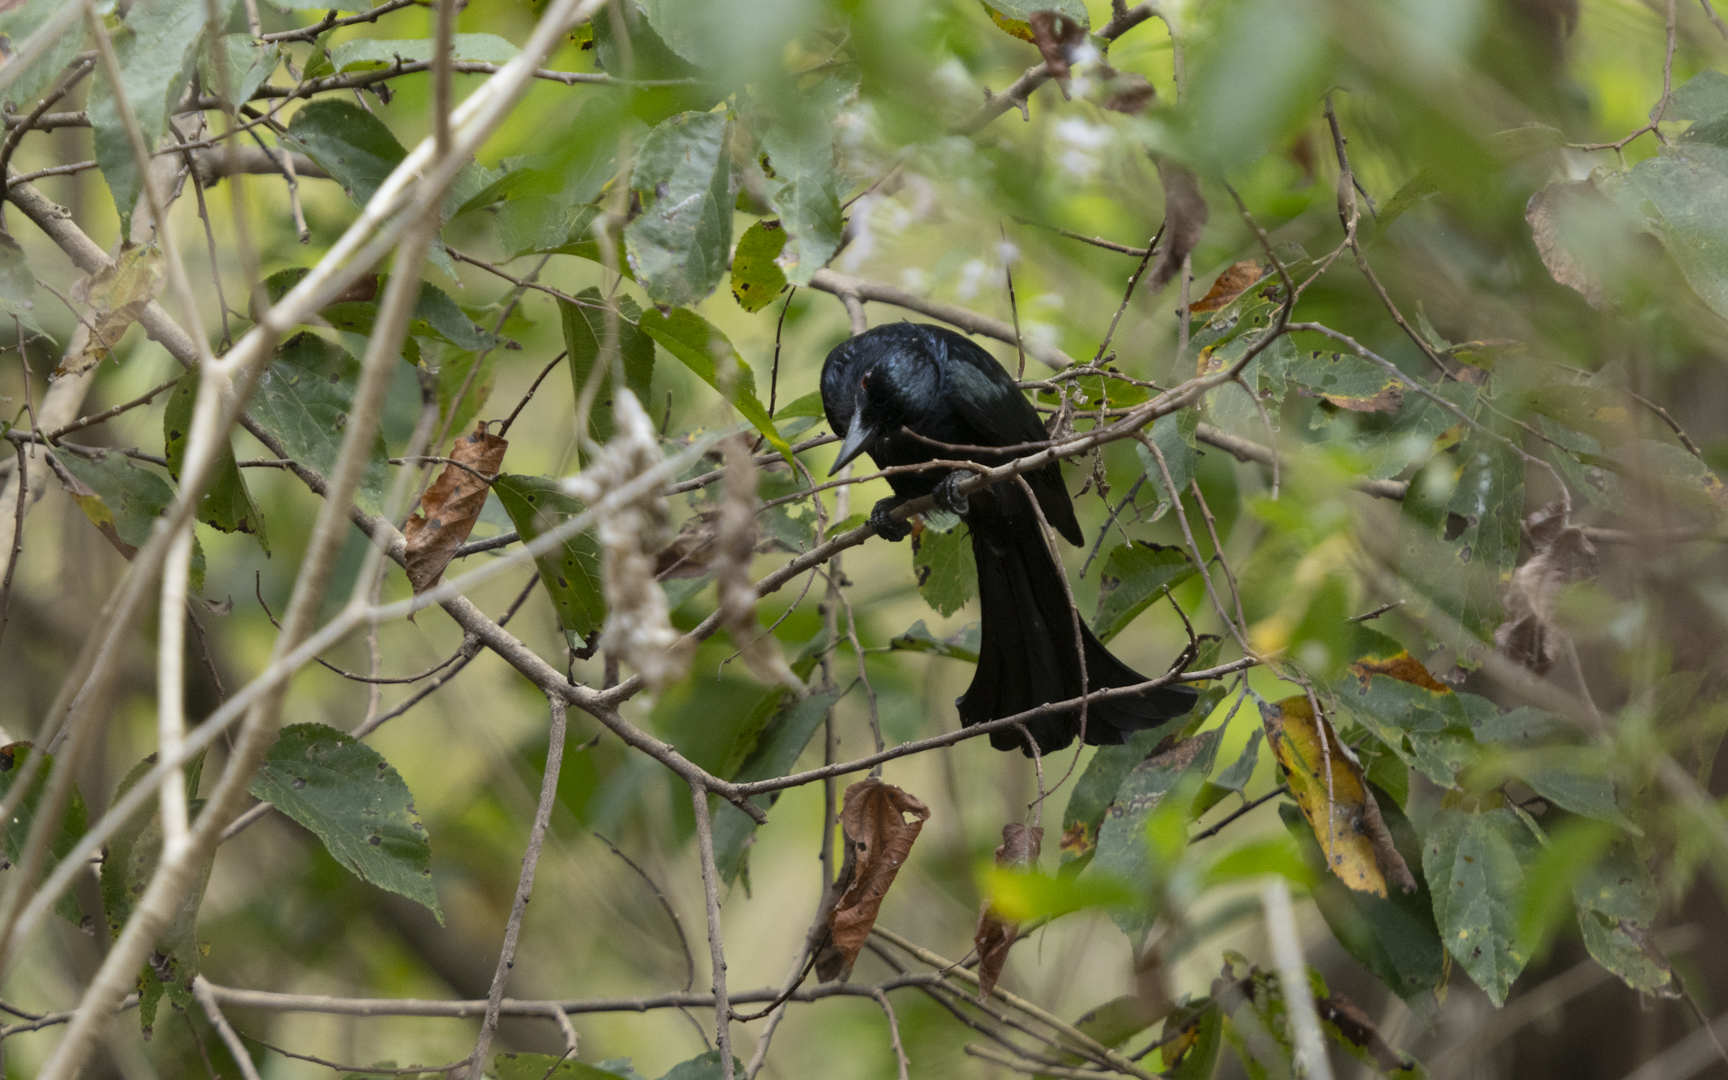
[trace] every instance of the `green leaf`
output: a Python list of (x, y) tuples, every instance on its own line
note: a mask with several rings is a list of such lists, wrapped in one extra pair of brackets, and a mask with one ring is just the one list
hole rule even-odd
[[(754, 748), (731, 779), (741, 783), (777, 778), (790, 772), (828, 713), (842, 696), (840, 691), (824, 691), (805, 698), (791, 701), (778, 711), (761, 731)], [(713, 825), (716, 862), (728, 886), (744, 871), (749, 844), (753, 842), (757, 826), (751, 818), (729, 802), (718, 802)], [(752, 801), (765, 809), (773, 804), (769, 795), (752, 796)], [(805, 670), (798, 673), (805, 678), (813, 666), (812, 662), (801, 665)], [(769, 701), (778, 700), (780, 695), (771, 695)]]
[(1476, 746), (1462, 702), (1451, 690), (1420, 686), (1391, 675), (1372, 673), (1366, 660), (1356, 664), (1332, 686), (1345, 715), (1363, 726), (1401, 759), (1443, 787), (1454, 787), (1460, 770), (1474, 758)]
[(1193, 811), (1197, 818), (1233, 792), (1246, 802), (1245, 788), (1250, 781), (1257, 765), (1259, 745), (1264, 735), (1263, 727), (1256, 727), (1251, 731), (1248, 741), (1239, 757), (1229, 766), (1213, 777), (1203, 786)]
[(1182, 717), (1167, 721), (1158, 727), (1133, 733), (1126, 743), (1099, 747), (1076, 782), (1064, 812), (1061, 863), (1063, 873), (1077, 873), (1089, 863), (1096, 849), (1100, 826), (1111, 803), (1131, 770), (1150, 755), (1167, 737), (1180, 730), (1192, 717)]
[(254, 797), (272, 802), (276, 808), (318, 836), (333, 858), (362, 880), (422, 903), (444, 924), (430, 870), (430, 844), (406, 784), (374, 749), (323, 724), (298, 724), (283, 729), (249, 788)]
[[(426, 61), (433, 59), (434, 41), (429, 38), (398, 40), (382, 40), (370, 38), (353, 38), (334, 45), (330, 50), (330, 62), (335, 72), (382, 69), (393, 65), (398, 59), (405, 62)], [(498, 64), (509, 63), (520, 51), (507, 40), (492, 34), (454, 34), (452, 40), (452, 58), (458, 60)]]
[(824, 266), (838, 249), (843, 225), (838, 197), (831, 122), (822, 110), (808, 106), (768, 127), (760, 141), (778, 185), (769, 195), (784, 232), (784, 248), (775, 261), (792, 285), (807, 286), (814, 272)]
[(1639, 992), (1674, 998), (1680, 993), (1674, 971), (1651, 939), (1651, 928), (1660, 908), (1660, 894), (1651, 873), (1624, 836), (1616, 838), (1602, 855), (1573, 879), (1573, 892), (1581, 934), (1591, 956)]
[(570, 1059), (535, 1053), (500, 1053), (494, 1059), (494, 1070), (499, 1080), (617, 1080), (620, 1076), (637, 1077), (625, 1064), (623, 1072)]
[[(573, 649), (603, 626), (606, 611), (599, 544), (590, 533), (582, 532), (564, 539), (560, 545), (536, 558), (538, 573)], [(565, 492), (559, 480), (503, 473), (491, 486), (524, 541), (531, 541), (583, 511), (581, 502)]]
[[(579, 406), (585, 388), (603, 351), (606, 334), (605, 301), (598, 287), (590, 287), (575, 295), (583, 304), (558, 301), (574, 397)], [(641, 311), (630, 297), (620, 295), (618, 299), (617, 342), (627, 387), (645, 407), (652, 401), (651, 388), (655, 356), (655, 341), (640, 328)], [(612, 413), (612, 370), (600, 373), (601, 383), (589, 414), (589, 436), (599, 443), (609, 440), (613, 432)]]
[(778, 219), (758, 220), (748, 228), (740, 239), (733, 256), (731, 271), (731, 290), (736, 301), (745, 311), (754, 313), (768, 306), (787, 286), (787, 276), (777, 262), (787, 241), (787, 234)]
[(1293, 351), (1281, 374), (1287, 381), (1309, 389), (1334, 405), (1360, 412), (1397, 412), (1402, 408), (1403, 382), (1373, 362), (1350, 353)]
[[(89, 506), (84, 499), (78, 499), (83, 510), (100, 529), (103, 523), (96, 518), (105, 510), (117, 539), (134, 550), (121, 552), (128, 558), (150, 540), (157, 519), (167, 511), (177, 497), (173, 487), (154, 471), (137, 464), (120, 453), (96, 451), (94, 458), (67, 453), (57, 458), (73, 476), (93, 491), (101, 507)], [(202, 592), (206, 559), (195, 536), (191, 561), (190, 588), (194, 594)]]
[(282, 52), (275, 43), (260, 43), (247, 34), (225, 34), (214, 43), (207, 43), (199, 58), (200, 79), (208, 92), (215, 93), (223, 85), (214, 54), (219, 49), (225, 62), (228, 92), (226, 98), (229, 104), (236, 107), (247, 102), (273, 73), (281, 61)]
[(1089, 16), (1085, 4), (1080, 0), (985, 0), (984, 5), (998, 26), (1012, 35), (1026, 41), (1033, 40), (1028, 18), (1031, 14), (1043, 11), (1057, 12), (1081, 27), (1090, 28)]
[(338, 182), (356, 205), (364, 206), (391, 172), (406, 156), (406, 150), (386, 125), (373, 114), (352, 102), (336, 98), (319, 98), (306, 103), (291, 119), (284, 141), (308, 156)]
[(1092, 622), (1092, 630), (1106, 644), (1124, 629), (1141, 613), (1164, 596), (1166, 591), (1194, 574), (1193, 565), (1181, 548), (1137, 541), (1113, 548), (1101, 572), (1098, 610)]
[(1439, 191), (1439, 185), (1429, 170), (1422, 170), (1401, 186), (1380, 210), (1376, 219), (1376, 241), (1404, 214), (1418, 206)]
[(1664, 115), (1665, 120), (1709, 121), (1728, 116), (1728, 75), (1712, 69), (1705, 69), (1675, 89)]
[(468, 431), (473, 421), (489, 398), (495, 384), (496, 350), (476, 352), (446, 347), (439, 359), (437, 370), (437, 395), (441, 430), (456, 433)]
[[(718, 1080), (723, 1074), (720, 1051), (714, 1050), (674, 1066), (660, 1080)], [(745, 1072), (743, 1063), (734, 1058), (734, 1076), (741, 1075)]]
[[(1323, 853), (1310, 825), (1293, 804), (1280, 804), (1279, 811), (1286, 828), (1296, 842), (1314, 876), (1310, 891), (1324, 919), (1343, 948), (1406, 1001), (1436, 988), (1444, 976), (1444, 948), (1435, 922), (1436, 908), (1427, 885), (1419, 876), (1417, 892), (1409, 894), (1390, 887), (1386, 898), (1352, 890), (1328, 870)], [(1419, 838), (1393, 799), (1382, 791), (1375, 791), (1376, 801), (1397, 849), (1411, 867), (1419, 866), (1423, 849)]]
[(1565, 810), (1614, 825), (1633, 835), (1642, 835), (1642, 830), (1627, 817), (1617, 798), (1615, 781), (1601, 750), (1595, 747), (1549, 747), (1520, 758), (1515, 764), (1520, 778), (1539, 795)]
[(968, 530), (956, 527), (940, 532), (926, 521), (925, 527), (912, 538), (913, 561), (920, 593), (931, 607), (944, 616), (953, 615), (976, 595), (977, 583), (976, 563)]
[(1458, 622), (1478, 639), (1489, 640), (1502, 618), (1502, 593), (1515, 565), (1521, 538), (1520, 526), (1524, 500), (1523, 463), (1509, 447), (1486, 434), (1472, 430), (1457, 451), (1458, 475), (1445, 504), (1427, 494), (1432, 484), (1413, 484), (1402, 511), (1400, 571), (1413, 590), (1418, 610), (1429, 605)]
[(991, 866), (986, 870), (983, 883), (986, 896), (993, 909), (1004, 919), (1019, 922), (1040, 918), (1052, 918), (1090, 908), (1133, 908), (1144, 902), (1140, 891), (1125, 880), (1109, 875), (1067, 876), (1053, 877), (1038, 873)]
[(1728, 199), (1728, 148), (1699, 141), (1670, 146), (1625, 173), (1609, 174), (1597, 185), (1623, 207), (1647, 219), (1695, 292), (1716, 313), (1728, 319), (1728, 221), (1719, 211)]
[[(138, 0), (127, 9), (123, 33), (117, 35), (114, 43), (121, 77), (121, 91), (132, 109), (147, 147), (154, 149), (165, 133), (170, 112), (182, 96), (191, 75), (196, 47), (210, 13), (205, 0)], [(133, 148), (121, 119), (114, 86), (102, 64), (93, 72), (87, 112), (94, 135), (95, 156), (120, 214), (122, 236), (129, 230), (132, 211), (144, 189), (135, 161)], [(225, 12), (233, 2), (226, 0), (218, 6)], [(81, 37), (81, 31), (66, 36)]]
[(938, 655), (976, 664), (981, 642), (981, 625), (976, 622), (967, 624), (955, 637), (945, 639), (937, 638), (928, 628), (924, 620), (919, 619), (906, 632), (890, 640), (889, 649), (934, 653)]
[(702, 299), (714, 290), (724, 273), (731, 246), (733, 199), (730, 187), (733, 164), (725, 149), (729, 123), (724, 113), (685, 112), (658, 124), (645, 139), (631, 175), (631, 187), (642, 195), (643, 211), (623, 230), (630, 266), (649, 294), (660, 305), (687, 305)]
[[(53, 758), (35, 750), (31, 743), (20, 741), (0, 747), (0, 800), (4, 800), (33, 759), (39, 759), (38, 772), (0, 838), (0, 853), (4, 854), (7, 869), (16, 866), (21, 860), (25, 843), (39, 812)], [(70, 789), (70, 796), (48, 846), (49, 857), (43, 868), (43, 877), (68, 854), (86, 832), (88, 820), (87, 807), (74, 783)], [(71, 893), (64, 893), (56, 903), (55, 911), (76, 926), (83, 918), (76, 899)]]
[(1152, 426), (1149, 435), (1163, 457), (1175, 487), (1174, 491), (1169, 490), (1155, 457), (1143, 444), (1135, 443), (1135, 450), (1147, 478), (1160, 498), (1159, 504), (1145, 520), (1150, 523), (1158, 520), (1169, 511), (1193, 478), (1200, 457), (1192, 442), (1192, 431), (1185, 433), (1181, 430), (1182, 418), (1194, 410), (1184, 410), (1183, 414), (1160, 417)]
[[(206, 860), (198, 878), (138, 974), (140, 1025), (147, 1039), (151, 1034), (160, 1001), (165, 997), (183, 1011), (193, 1006), (192, 985), (199, 971), (201, 954), (196, 941), (196, 919), (213, 864)], [(164, 841), (159, 812), (146, 816), (136, 816), (116, 829), (105, 847), (100, 883), (109, 936), (115, 939), (129, 922), (137, 902), (154, 876)], [(157, 761), (153, 753), (133, 768), (122, 781), (114, 794), (116, 800), (130, 790)], [(188, 809), (195, 818), (203, 803), (195, 798), (202, 762), (201, 755), (187, 770)]]
[[(283, 344), (252, 400), (252, 413), (261, 425), (281, 440), (290, 457), (327, 477), (333, 474), (361, 365), (345, 351), (312, 333), (302, 333)], [(356, 500), (362, 509), (375, 513), (381, 508), (388, 479), (387, 453), (381, 432), (376, 436)]]
[(643, 313), (638, 324), (643, 332), (649, 335), (702, 380), (719, 391), (791, 465), (793, 459), (790, 446), (780, 434), (756, 394), (753, 370), (737, 353), (723, 333), (695, 312), (679, 308), (665, 315), (655, 308)]
[(45, 337), (50, 337), (35, 319), (34, 304), (36, 292), (36, 279), (19, 244), (9, 235), (0, 234), (0, 311), (8, 320), (15, 319), (27, 331)]
[(1529, 960), (1518, 931), (1527, 869), (1541, 853), (1539, 843), (1523, 820), (1511, 809), (1503, 808), (1477, 812), (1445, 807), (1431, 821), (1424, 844), (1423, 873), (1432, 892), (1435, 921), (1449, 952), (1497, 1006), (1503, 1003), (1513, 981)]
[(779, 408), (775, 415), (776, 423), (795, 418), (808, 417), (820, 419), (825, 417), (825, 408), (819, 391), (812, 391)]
[[(1220, 734), (1216, 729), (1201, 733), (1135, 765), (1124, 778), (1100, 824), (1093, 870), (1146, 886), (1168, 871), (1168, 864), (1186, 844), (1191, 799), (1178, 799), (1162, 810), (1165, 799), (1180, 787), (1191, 793), (1197, 791), (1201, 781), (1212, 769)], [(1138, 939), (1158, 913), (1143, 906), (1113, 910), (1112, 919), (1129, 937)]]
[[(252, 534), (266, 555), (270, 553), (264, 518), (248, 490), (230, 445), (224, 448), (216, 464), (214, 475), (199, 505), (198, 520), (223, 532), (242, 532)], [(175, 385), (164, 411), (165, 454), (171, 476), (178, 482), (183, 464), (199, 381), (199, 372), (194, 369), (186, 372)]]
[[(25, 69), (17, 73), (3, 93), (3, 99), (15, 105), (14, 112), (27, 113), (43, 93), (55, 82), (83, 48), (86, 32), (84, 19), (77, 19)], [(10, 43), (8, 54), (28, 40), (40, 25), (64, 6), (66, 0), (27, 0), (0, 13), (0, 32)]]

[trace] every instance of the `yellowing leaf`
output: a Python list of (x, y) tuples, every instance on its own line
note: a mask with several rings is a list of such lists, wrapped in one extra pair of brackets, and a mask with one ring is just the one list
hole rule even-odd
[(72, 297), (93, 309), (87, 319), (90, 331), (86, 346), (76, 354), (68, 354), (57, 370), (56, 375), (84, 372), (107, 358), (131, 325), (160, 291), (166, 281), (162, 255), (154, 245), (142, 245), (123, 250), (113, 263), (72, 285)]
[(1408, 893), (1416, 884), (1404, 860), (1396, 851), (1389, 832), (1366, 785), (1360, 765), (1324, 716), (1316, 718), (1307, 695), (1296, 695), (1276, 703), (1260, 705), (1268, 742), (1285, 774), (1293, 796), (1313, 830), (1330, 870), (1353, 890), (1385, 897), (1388, 877)]

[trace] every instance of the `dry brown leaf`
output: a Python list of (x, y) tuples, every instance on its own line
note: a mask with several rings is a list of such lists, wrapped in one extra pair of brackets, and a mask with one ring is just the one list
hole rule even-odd
[(490, 434), (483, 422), (470, 434), (458, 439), (450, 454), (450, 461), (421, 498), (421, 509), (409, 518), (404, 529), (406, 545), (405, 566), (415, 595), (434, 586), (459, 547), (467, 540), (483, 509), (492, 479), (498, 474), (508, 441)]
[(1523, 532), (1535, 554), (1514, 572), (1505, 592), (1506, 620), (1495, 629), (1494, 644), (1512, 660), (1541, 675), (1550, 670), (1558, 656), (1560, 632), (1554, 620), (1561, 587), (1595, 578), (1599, 567), (1597, 551), (1581, 529), (1569, 524), (1563, 503), (1553, 501), (1524, 518)]
[(847, 787), (840, 819), (846, 843), (843, 866), (833, 889), (840, 895), (829, 916), (829, 936), (817, 953), (816, 970), (821, 981), (846, 979), (873, 926), (883, 900), (930, 814), (928, 807), (910, 793), (872, 778)]
[(1319, 1018), (1326, 1024), (1333, 1026), (1342, 1039), (1372, 1055), (1379, 1069), (1388, 1074), (1415, 1068), (1415, 1062), (1397, 1051), (1383, 1038), (1369, 1015), (1341, 994), (1334, 993), (1330, 996), (1317, 998), (1315, 1005)]
[(1154, 265), (1147, 288), (1155, 295), (1179, 272), (1184, 261), (1198, 243), (1209, 217), (1209, 209), (1203, 198), (1195, 174), (1186, 168), (1166, 161), (1158, 161), (1157, 167), (1165, 195), (1164, 241)]
[(154, 244), (128, 247), (111, 263), (93, 274), (75, 281), (71, 289), (72, 299), (89, 305), (91, 311), (86, 319), (90, 332), (85, 347), (75, 354), (67, 353), (54, 375), (73, 374), (89, 370), (108, 356), (132, 324), (161, 290), (166, 279), (163, 257)]
[(718, 531), (714, 564), (720, 613), (729, 635), (753, 674), (764, 682), (781, 684), (801, 693), (804, 685), (786, 661), (773, 634), (760, 626), (756, 617), (757, 588), (749, 573), (757, 539), (756, 515), (759, 508), (757, 470), (748, 439), (737, 434), (724, 442), (725, 479), (722, 503), (718, 513)]
[(1360, 764), (1323, 715), (1317, 720), (1307, 695), (1295, 695), (1276, 703), (1260, 705), (1268, 742), (1284, 772), (1294, 799), (1312, 828), (1330, 869), (1351, 889), (1386, 897), (1388, 879), (1408, 893), (1415, 891), (1416, 881), (1394, 843), (1364, 778)]
[(1217, 310), (1227, 305), (1266, 275), (1265, 271), (1256, 259), (1235, 262), (1220, 273), (1205, 296), (1189, 306), (1190, 313), (1202, 313)]
[(1071, 72), (1069, 58), (1070, 50), (1085, 41), (1086, 29), (1054, 11), (1038, 11), (1030, 14), (1027, 19), (1032, 32), (1032, 39), (1043, 58), (1050, 77), (1056, 80), (1064, 98), (1068, 97), (1068, 82)]
[(1132, 115), (1144, 111), (1156, 98), (1156, 90), (1145, 77), (1136, 73), (1120, 72), (1108, 65), (1100, 63), (1098, 74), (1103, 83), (1098, 93), (1104, 109)]
[[(1002, 920), (987, 900), (980, 911), (975, 936), (975, 944), (979, 957), (979, 1001), (986, 1000), (1000, 976), (1008, 954), (1017, 937), (1018, 922)], [(1007, 868), (1025, 869), (1035, 865), (1039, 856), (1044, 829), (1040, 827), (1029, 827), (1019, 823), (1009, 823), (1002, 828), (1003, 842), (995, 851), (996, 865)]]

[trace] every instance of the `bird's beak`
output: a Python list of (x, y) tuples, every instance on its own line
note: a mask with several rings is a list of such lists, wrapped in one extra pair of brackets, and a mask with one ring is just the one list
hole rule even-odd
[(873, 429), (865, 425), (862, 419), (862, 408), (853, 413), (848, 431), (842, 443), (837, 457), (829, 475), (833, 476), (860, 454), (875, 433)]

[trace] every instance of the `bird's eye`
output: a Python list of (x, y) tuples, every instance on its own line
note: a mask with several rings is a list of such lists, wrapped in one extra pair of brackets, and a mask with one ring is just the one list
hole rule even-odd
[(860, 388), (868, 391), (873, 373), (873, 369), (864, 373), (860, 380)]

